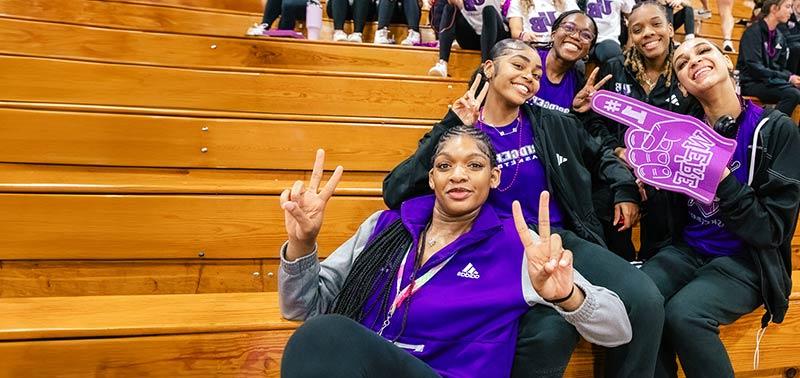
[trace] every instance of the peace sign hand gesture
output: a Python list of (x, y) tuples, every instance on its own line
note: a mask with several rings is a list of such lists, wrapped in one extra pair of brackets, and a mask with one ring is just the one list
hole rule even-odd
[(478, 120), (479, 116), (480, 107), (488, 92), (489, 87), (488, 82), (484, 85), (481, 91), (476, 95), (477, 89), (482, 81), (483, 76), (479, 73), (476, 76), (469, 90), (452, 104), (451, 109), (457, 115), (464, 125), (471, 126)]
[(606, 75), (599, 83), (595, 84), (596, 78), (599, 71), (599, 67), (596, 67), (592, 72), (587, 80), (585, 85), (575, 96), (573, 102), (573, 110), (579, 113), (583, 113), (587, 111), (591, 108), (591, 99), (594, 93), (602, 88), (608, 80), (612, 78), (611, 74)]
[(318, 191), (323, 176), (324, 150), (320, 149), (316, 152), (316, 157), (308, 188), (305, 188), (302, 181), (296, 181), (291, 189), (287, 189), (282, 192), (280, 198), (281, 207), (284, 211), (285, 225), (289, 241), (286, 253), (286, 258), (291, 261), (308, 254), (313, 251), (323, 220), (323, 214), (326, 206), (341, 178), (343, 171), (342, 167), (338, 166), (323, 189)]
[(563, 249), (560, 234), (550, 235), (549, 207), (549, 193), (545, 191), (540, 196), (538, 226), (539, 240), (533, 240), (518, 201), (512, 202), (512, 211), (516, 228), (525, 249), (529, 276), (534, 289), (545, 301), (553, 302), (566, 311), (572, 311), (578, 308), (583, 303), (584, 295), (580, 289), (575, 289), (571, 251)]

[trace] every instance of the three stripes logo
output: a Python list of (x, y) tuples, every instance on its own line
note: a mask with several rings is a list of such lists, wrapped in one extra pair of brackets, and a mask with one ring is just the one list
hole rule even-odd
[(556, 154), (558, 166), (560, 166), (569, 159), (567, 159), (567, 158), (560, 155), (561, 154)]
[(479, 273), (475, 268), (472, 263), (468, 263), (462, 270), (457, 273), (457, 276), (465, 278), (475, 279), (479, 279), (480, 278), (480, 274)]

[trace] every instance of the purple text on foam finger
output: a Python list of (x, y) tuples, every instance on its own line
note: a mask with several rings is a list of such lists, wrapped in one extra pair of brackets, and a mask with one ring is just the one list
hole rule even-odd
[(664, 110), (623, 95), (603, 90), (595, 93), (592, 99), (592, 108), (599, 114), (628, 126), (625, 136), (627, 160), (640, 180), (657, 188), (685, 194), (705, 204), (713, 202), (717, 186), (736, 146), (736, 141), (719, 136), (713, 129), (693, 117)]

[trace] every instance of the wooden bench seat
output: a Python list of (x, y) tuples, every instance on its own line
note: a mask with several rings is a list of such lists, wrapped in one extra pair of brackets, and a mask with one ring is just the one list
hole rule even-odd
[[(218, 294), (111, 296), (37, 298), (0, 298), (0, 354), (0, 377), (24, 376), (28, 377), (83, 376), (89, 375), (116, 376), (146, 375), (156, 377), (193, 376), (278, 376), (283, 346), (292, 332), (299, 324), (281, 319), (277, 305), (277, 293), (230, 293)], [(761, 344), (760, 365), (757, 371), (752, 366), (756, 331), (762, 314), (760, 309), (729, 326), (722, 327), (721, 336), (729, 351), (737, 376), (762, 376), (782, 374), (789, 369), (799, 367), (795, 357), (800, 350), (800, 340), (796, 337), (800, 324), (800, 297), (795, 295), (784, 325), (770, 325)], [(587, 377), (599, 369), (602, 350), (581, 342), (568, 368), (566, 377)], [(800, 277), (796, 271), (794, 279), (796, 291)]]
[[(432, 64), (438, 59), (436, 49), (364, 44), (349, 44), (320, 41), (297, 40), (285, 38), (251, 38), (199, 36), (193, 35), (125, 30), (16, 19), (0, 18), (0, 35), (5, 35), (8, 42), (0, 46), (0, 53), (31, 56), (77, 59), (114, 63), (128, 63), (178, 67), (238, 71), (261, 71), (265, 68), (307, 69), (311, 61), (319, 71), (388, 74), (411, 76), (426, 76), (428, 67), (420, 63)], [(453, 50), (450, 74), (455, 79), (466, 80), (480, 63), (479, 51)]]

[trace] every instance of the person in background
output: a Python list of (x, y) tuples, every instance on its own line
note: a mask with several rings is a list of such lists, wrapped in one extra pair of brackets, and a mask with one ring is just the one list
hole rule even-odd
[(575, 0), (510, 0), (510, 4), (507, 17), (509, 26), (511, 33), (511, 37), (526, 42), (543, 45), (550, 42), (556, 19), (563, 13), (567, 11), (578, 10), (578, 6)]
[(723, 41), (723, 51), (726, 53), (736, 53), (732, 40), (732, 34), (735, 23), (733, 15), (733, 4), (734, 0), (716, 0), (721, 19), (721, 28), (724, 40)]
[(376, 44), (394, 44), (394, 39), (389, 37), (389, 25), (395, 14), (402, 13), (404, 16), (396, 16), (395, 19), (403, 19), (408, 27), (408, 35), (400, 44), (410, 46), (420, 43), (421, 39), (419, 25), (421, 14), (419, 0), (380, 0), (378, 3), (378, 29), (376, 32), (374, 42)]
[(613, 58), (622, 54), (622, 48), (620, 42), (620, 36), (622, 29), (623, 18), (627, 16), (631, 12), (636, 0), (588, 0), (586, 3), (586, 13), (595, 20), (598, 28), (598, 34), (597, 43), (592, 54), (591, 59), (601, 64)]
[(255, 36), (263, 35), (265, 31), (270, 30), (275, 20), (280, 17), (278, 26), (278, 30), (294, 30), (296, 21), (301, 20), (305, 20), (307, 0), (270, 0), (265, 3), (265, 7), (262, 18), (262, 22), (251, 27), (246, 31), (246, 35)]
[[(334, 28), (333, 41), (343, 41), (357, 43), (363, 43), (363, 30), (370, 15), (374, 16), (375, 10), (375, 5), (373, 1), (369, 0), (329, 0), (326, 6), (327, 16), (333, 19)], [(344, 24), (347, 18), (352, 18), (354, 29), (353, 33), (348, 35), (344, 30)]]
[(767, 311), (762, 320), (762, 333), (770, 322), (781, 323), (786, 313), (791, 286), (791, 242), (796, 225), (800, 200), (800, 166), (796, 163), (800, 152), (800, 136), (793, 121), (780, 112), (764, 109), (735, 95), (732, 62), (714, 45), (703, 38), (683, 43), (675, 52), (673, 62), (679, 82), (702, 106), (705, 120), (720, 136), (737, 140), (737, 146), (716, 190), (716, 198), (709, 206), (677, 193), (669, 193), (673, 206), (669, 221), (672, 225), (672, 242), (643, 265), (641, 270), (651, 277), (665, 298), (666, 322), (656, 377), (677, 377), (676, 352), (686, 377), (734, 377), (734, 372), (725, 347), (719, 338), (719, 326), (728, 324), (763, 305)]
[(761, 19), (746, 29), (740, 43), (741, 50), (735, 67), (739, 71), (741, 91), (742, 95), (755, 96), (765, 103), (777, 103), (776, 108), (790, 116), (800, 101), (800, 77), (789, 70), (788, 64), (789, 52), (789, 46), (782, 32), (778, 29), (778, 25), (788, 22), (792, 12), (792, 0), (766, 0), (762, 8)]
[(439, 60), (428, 72), (429, 76), (447, 77), (447, 68), (453, 41), (457, 41), (460, 48), (468, 50), (481, 50), (481, 62), (488, 60), (490, 51), (497, 41), (504, 39), (510, 36), (503, 14), (504, 4), (501, 0), (447, 0), (448, 6), (444, 7), (441, 20), (439, 38)]
[(685, 37), (684, 41), (693, 39), (695, 37), (694, 12), (690, 0), (659, 0), (659, 2), (666, 7), (668, 15), (668, 20), (672, 23), (674, 31), (678, 29), (682, 26), (684, 26)]
[(800, 0), (794, 0), (792, 4), (792, 13), (787, 24), (778, 24), (778, 29), (783, 33), (788, 42), (790, 51), (787, 67), (791, 73), (800, 74)]

